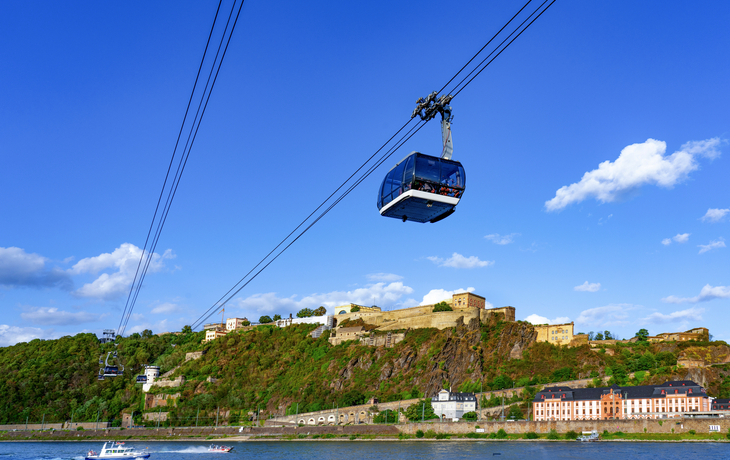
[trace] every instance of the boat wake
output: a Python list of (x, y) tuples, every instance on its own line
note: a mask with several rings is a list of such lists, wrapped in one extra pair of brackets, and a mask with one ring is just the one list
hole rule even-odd
[(205, 454), (209, 453), (209, 448), (202, 446), (194, 446), (192, 447), (188, 447), (184, 449), (178, 450), (168, 450), (158, 451), (161, 453), (173, 453), (196, 454)]

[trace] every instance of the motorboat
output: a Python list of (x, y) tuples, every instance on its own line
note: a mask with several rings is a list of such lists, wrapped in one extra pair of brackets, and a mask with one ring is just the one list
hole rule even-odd
[(219, 453), (229, 453), (232, 451), (233, 447), (226, 446), (222, 445), (210, 445), (208, 451), (208, 452)]
[(594, 442), (599, 440), (599, 433), (595, 430), (594, 430), (590, 432), (583, 432), (582, 435), (577, 437), (575, 441), (584, 442)]
[(131, 447), (125, 446), (123, 442), (115, 442), (105, 442), (100, 452), (96, 452), (91, 449), (86, 455), (85, 460), (119, 459), (126, 459), (130, 460), (139, 459), (145, 459), (150, 457), (149, 453), (145, 451), (138, 451)]

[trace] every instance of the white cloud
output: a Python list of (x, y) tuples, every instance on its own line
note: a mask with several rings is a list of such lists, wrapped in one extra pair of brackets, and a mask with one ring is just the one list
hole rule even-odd
[(274, 293), (255, 294), (244, 299), (240, 298), (234, 299), (229, 305), (243, 310), (245, 315), (251, 315), (250, 320), (258, 320), (257, 315), (276, 313), (284, 315), (288, 313), (295, 313), (303, 308), (313, 309), (324, 305), (330, 314), (336, 306), (352, 303), (369, 306), (377, 305), (383, 308), (397, 305), (398, 301), (404, 296), (412, 293), (414, 289), (399, 282), (393, 282), (388, 284), (381, 282), (350, 291), (334, 291), (327, 293), (317, 293), (298, 299), (294, 296), (283, 298), (279, 297)]
[(151, 311), (151, 313), (156, 314), (168, 314), (178, 312), (182, 309), (176, 304), (167, 302), (154, 307)]
[(611, 202), (626, 192), (646, 184), (654, 184), (666, 188), (670, 188), (686, 179), (690, 173), (699, 167), (695, 158), (702, 156), (712, 159), (720, 155), (718, 148), (721, 140), (717, 138), (689, 142), (683, 145), (680, 150), (666, 157), (666, 142), (650, 139), (643, 143), (632, 144), (624, 148), (615, 162), (607, 161), (600, 163), (598, 168), (585, 173), (579, 182), (558, 189), (555, 197), (545, 203), (546, 211), (559, 211), (573, 203), (581, 202), (592, 197), (603, 203)]
[[(439, 302), (451, 299), (454, 294), (462, 293), (467, 292), (474, 292), (476, 288), (472, 287), (468, 287), (467, 289), (457, 289), (452, 291), (441, 289), (433, 289), (428, 292), (423, 298), (419, 305), (430, 305), (435, 304)], [(486, 308), (492, 308), (490, 303)]]
[(611, 326), (625, 326), (630, 324), (633, 316), (628, 313), (637, 307), (630, 304), (612, 304), (605, 306), (588, 309), (583, 311), (575, 321), (577, 324), (592, 327), (597, 327), (601, 328)]
[(581, 285), (580, 285), (573, 287), (574, 291), (585, 292), (595, 292), (599, 291), (601, 287), (601, 283), (590, 283), (586, 281)]
[(388, 273), (375, 273), (366, 275), (367, 279), (372, 282), (390, 282), (399, 281), (404, 278), (399, 275)]
[(640, 320), (641, 323), (648, 324), (663, 324), (677, 322), (686, 323), (690, 321), (702, 321), (702, 313), (704, 313), (704, 309), (694, 307), (689, 309), (673, 312), (668, 314), (664, 314), (659, 312), (655, 312)]
[(700, 249), (699, 254), (702, 254), (709, 251), (713, 249), (721, 248), (725, 248), (726, 246), (724, 239), (721, 237), (716, 240), (712, 241), (709, 244), (705, 245), (697, 245)]
[[(91, 283), (87, 283), (73, 293), (78, 296), (106, 300), (113, 299), (124, 295), (128, 292), (134, 278), (142, 253), (142, 249), (130, 243), (125, 243), (111, 253), (105, 253), (98, 256), (83, 259), (76, 263), (68, 272), (75, 275), (86, 273), (95, 275), (103, 270), (109, 269), (116, 270), (109, 273), (103, 273)], [(153, 254), (148, 269), (148, 273), (160, 271), (164, 265), (164, 260), (174, 258), (172, 251), (168, 249), (163, 255)]]
[(569, 317), (558, 317), (552, 320), (542, 316), (535, 314), (531, 314), (525, 318), (525, 321), (535, 325), (548, 324), (564, 324), (570, 322)]
[(678, 243), (684, 243), (688, 241), (691, 234), (689, 233), (685, 233), (683, 234), (678, 234), (671, 238), (666, 238), (662, 240), (662, 244), (666, 246), (670, 245), (673, 241), (674, 241)]
[(674, 296), (669, 296), (662, 299), (662, 301), (675, 304), (688, 303), (695, 303), (713, 300), (714, 299), (730, 298), (730, 286), (718, 286), (714, 287), (708, 284), (706, 284), (701, 290), (700, 294), (698, 296), (686, 298), (682, 298)]
[(496, 233), (490, 234), (485, 236), (484, 238), (491, 241), (496, 244), (501, 245), (505, 245), (509, 244), (513, 242), (515, 237), (520, 236), (520, 233), (512, 233), (508, 235), (502, 235)]
[(704, 222), (709, 222), (713, 223), (720, 222), (724, 217), (724, 216), (730, 212), (730, 209), (709, 208), (706, 214), (700, 219)]
[(60, 310), (54, 307), (28, 307), (20, 314), (21, 318), (31, 323), (41, 325), (70, 325), (98, 321), (103, 315), (84, 312), (78, 312), (74, 313)]
[(47, 330), (31, 327), (19, 327), (0, 324), (0, 346), (4, 347), (14, 345), (21, 342), (28, 342), (34, 339), (54, 339), (62, 336), (51, 329)]
[(69, 276), (61, 270), (57, 268), (46, 269), (47, 258), (34, 253), (27, 253), (23, 249), (16, 247), (0, 248), (0, 286), (13, 287), (32, 287), (36, 288), (53, 287), (59, 287), (65, 289), (71, 289), (72, 283)]
[(433, 256), (426, 257), (427, 259), (443, 267), (461, 268), (468, 269), (486, 267), (494, 264), (494, 261), (483, 261), (475, 256), (466, 257), (455, 252), (450, 258), (446, 259)]

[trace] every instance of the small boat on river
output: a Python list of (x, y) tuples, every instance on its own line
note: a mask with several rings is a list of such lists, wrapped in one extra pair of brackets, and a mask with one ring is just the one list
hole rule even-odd
[(582, 435), (577, 438), (576, 441), (583, 442), (594, 442), (599, 440), (599, 433), (595, 430), (594, 430), (590, 432), (583, 432)]
[(123, 459), (131, 460), (140, 459), (145, 459), (150, 457), (149, 452), (133, 450), (135, 448), (125, 446), (123, 442), (105, 442), (100, 452), (96, 452), (91, 449), (86, 455), (85, 460)]
[(230, 447), (222, 445), (210, 445), (208, 452), (217, 453), (230, 453), (234, 447)]

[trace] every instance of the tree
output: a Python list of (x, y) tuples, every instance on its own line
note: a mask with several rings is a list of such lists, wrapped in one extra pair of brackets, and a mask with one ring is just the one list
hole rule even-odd
[(507, 416), (508, 419), (518, 420), (522, 420), (524, 418), (522, 412), (518, 404), (514, 404), (510, 406)]
[(243, 320), (241, 324), (244, 326), (250, 326), (251, 322), (247, 320)]
[(313, 310), (312, 310), (308, 308), (303, 308), (299, 312), (298, 311), (296, 316), (299, 318), (304, 318), (313, 316), (314, 314)]
[(144, 331), (143, 329), (142, 336), (144, 338), (150, 338), (153, 336), (153, 332), (151, 330), (147, 329), (145, 329)]
[(395, 411), (388, 409), (380, 412), (373, 419), (374, 423), (395, 423), (397, 415)]
[(597, 333), (596, 333), (593, 340), (598, 341), (603, 341), (604, 339), (603, 333), (599, 332)]
[(476, 421), (478, 417), (476, 412), (472, 411), (470, 412), (464, 413), (462, 417), (463, 420), (472, 421)]
[(259, 323), (262, 324), (271, 323), (272, 321), (271, 317), (264, 315), (259, 318)]
[(637, 336), (638, 341), (641, 342), (647, 341), (649, 334), (647, 329), (641, 328), (635, 335), (636, 338)]
[(425, 420), (435, 419), (439, 417), (435, 414), (431, 404), (431, 399), (423, 399), (413, 404), (407, 408), (405, 414), (407, 419), (411, 421), (419, 421), (423, 418)]
[(275, 314), (272, 319), (273, 321), (277, 321), (282, 319), (281, 315), (277, 314)]
[(356, 305), (354, 306), (350, 309), (351, 314), (352, 313), (361, 311), (360, 310), (360, 307)]
[(183, 325), (182, 332), (184, 334), (188, 334), (193, 332), (191, 326), (189, 325), (185, 325), (184, 327)]
[(445, 302), (442, 301), (434, 305), (433, 312), (452, 311), (453, 311), (452, 307)]
[(604, 339), (607, 340), (615, 340), (616, 338), (610, 331), (606, 330), (605, 332), (604, 330)]
[(313, 315), (314, 316), (322, 316), (326, 315), (327, 311), (325, 307), (323, 306), (321, 306), (314, 310)]

